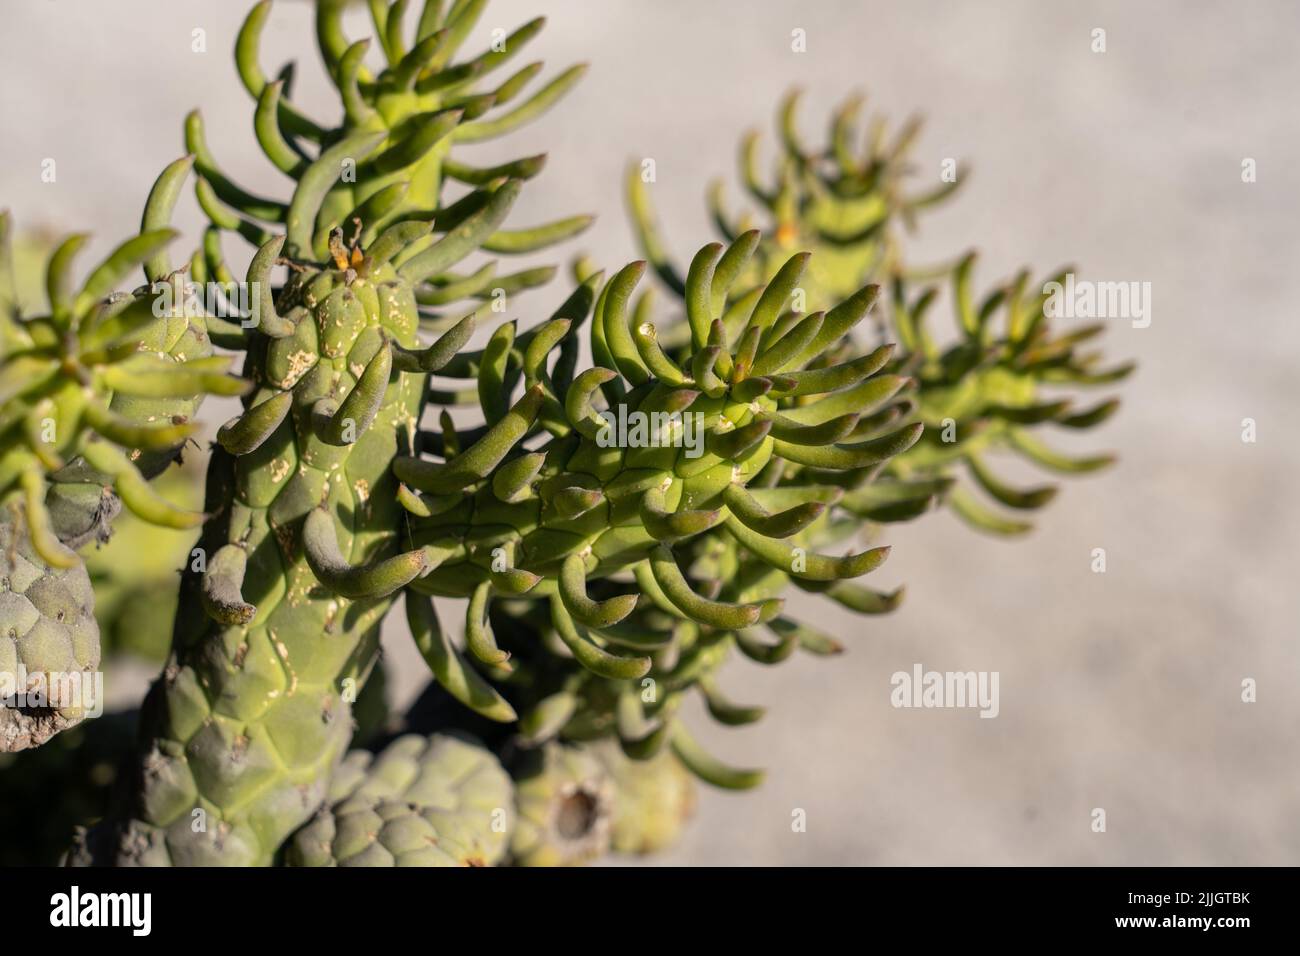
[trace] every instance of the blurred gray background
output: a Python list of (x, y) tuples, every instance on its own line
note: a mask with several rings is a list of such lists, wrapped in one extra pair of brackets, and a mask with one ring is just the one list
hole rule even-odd
[[(930, 263), (978, 245), (982, 288), (1020, 268), (1077, 263), (1084, 278), (1151, 282), (1153, 324), (1142, 331), (1117, 321), (1105, 344), (1113, 356), (1141, 361), (1117, 419), (1074, 444), (1121, 453), (1118, 468), (1071, 483), (1025, 540), (983, 538), (944, 513), (889, 530), (894, 553), (873, 584), (908, 584), (905, 606), (883, 619), (817, 613), (851, 648), (833, 661), (799, 656), (774, 669), (739, 661), (723, 676), (732, 697), (771, 706), (761, 725), (732, 731), (694, 720), (708, 746), (732, 762), (770, 767), (768, 784), (747, 796), (706, 791), (686, 840), (659, 862), (707, 864), (1276, 864), (1300, 862), (1300, 670), (1297, 659), (1298, 426), (1300, 138), (1294, 94), (1300, 87), (1300, 7), (1289, 3), (786, 2), (493, 0), (471, 47), (542, 12), (550, 24), (526, 55), (545, 58), (550, 75), (577, 59), (591, 62), (588, 78), (546, 118), (472, 158), (550, 152), (548, 170), (524, 192), (512, 225), (589, 211), (600, 221), (563, 254), (582, 248), (610, 267), (636, 256), (622, 208), (621, 173), (630, 157), (654, 156), (659, 170), (653, 198), (679, 259), (713, 236), (702, 198), (708, 178), (733, 173), (735, 142), (748, 126), (770, 129), (775, 103), (790, 84), (806, 88), (804, 130), (815, 139), (833, 102), (855, 88), (895, 119), (916, 110), (929, 117), (916, 154), (919, 184), (929, 185), (943, 157), (960, 157), (971, 182), (909, 242), (912, 260)], [(0, 47), (0, 199), (25, 227), (94, 228), (98, 241), (86, 261), (134, 228), (153, 176), (182, 152), (181, 118), (201, 104), (214, 153), (239, 181), (282, 196), (285, 184), (260, 155), (229, 50), (248, 3), (212, 0), (5, 0)], [(919, 662), (931, 670), (999, 670), (1002, 714), (992, 721), (963, 710), (896, 710), (889, 705), (889, 675)], [(266, 68), (299, 57), (298, 102), (332, 119), (330, 96), (314, 53), (308, 2), (279, 0), (267, 32)], [(399, 704), (426, 680), (394, 622), (390, 641)], [(524, 321), (542, 316), (564, 293), (559, 284), (522, 301)], [(193, 245), (200, 217), (188, 197), (181, 220)], [(1108, 574), (1088, 568), (1095, 547), (1108, 550)], [(1240, 701), (1242, 679), (1258, 681), (1258, 703)], [(1258, 421), (1258, 443), (1241, 442), (1241, 420)], [(1091, 30), (1107, 30), (1107, 53), (1090, 52)], [(57, 159), (57, 183), (40, 182), (44, 158)], [(807, 31), (807, 53), (790, 52), (792, 29)], [(1241, 183), (1244, 157), (1257, 160), (1258, 182)], [(1090, 812), (1105, 808), (1108, 832), (1092, 833)], [(807, 833), (791, 832), (794, 809), (807, 811)], [(207, 52), (190, 50), (195, 28), (206, 30)], [(228, 240), (233, 265), (247, 258)]]

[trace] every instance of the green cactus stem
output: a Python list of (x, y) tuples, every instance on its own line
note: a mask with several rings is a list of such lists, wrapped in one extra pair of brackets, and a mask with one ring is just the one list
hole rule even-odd
[[(209, 519), (198, 542), (204, 566), (190, 565), (184, 579), (171, 659), (147, 701), (141, 785), (121, 814), (88, 840), (79, 860), (114, 859), (118, 862), (264, 864), (321, 803), (327, 779), (351, 739), (351, 704), (374, 664), (380, 623), (398, 589), (442, 560), (434, 547), (398, 548), (400, 509), (390, 464), (398, 452), (412, 448), (427, 372), (437, 369), (445, 342), (421, 350), (413, 282), (424, 278), (418, 257), (398, 271), (391, 261), (411, 227), (402, 223), (380, 237), (371, 249), (345, 248), (336, 232), (332, 260), (309, 267), (297, 262), (277, 298), (263, 297), (260, 321), (250, 332), (245, 374), (255, 385), (243, 414), (220, 429), (207, 481)], [(250, 266), (249, 282), (266, 282), (283, 240), (265, 245)], [(491, 201), (475, 221), (480, 233), (492, 228)], [(440, 257), (443, 246), (434, 244), (423, 255)]]

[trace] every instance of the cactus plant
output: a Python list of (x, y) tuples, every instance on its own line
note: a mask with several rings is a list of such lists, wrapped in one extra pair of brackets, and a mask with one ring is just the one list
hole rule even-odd
[[(257, 59), (271, 4), (264, 0), (246, 18), (235, 47), (261, 150), (293, 186), (282, 201), (240, 188), (216, 163), (197, 110), (185, 122), (186, 152), (154, 184), (139, 237), (119, 247), (74, 295), (67, 275), (75, 239), (50, 259), (51, 315), (24, 319), (0, 270), (0, 492), (14, 588), (30, 605), (9, 664), (93, 668), (89, 595), (78, 552), (109, 534), (117, 500), (155, 524), (203, 529), (185, 560), (166, 661), (141, 710), (138, 747), (104, 817), (76, 836), (71, 864), (372, 866), (584, 863), (608, 851), (653, 853), (674, 841), (694, 805), (694, 777), (731, 790), (758, 785), (762, 771), (731, 767), (704, 750), (687, 727), (682, 704), (694, 693), (723, 725), (752, 724), (764, 711), (728, 700), (719, 675), (733, 651), (770, 666), (797, 651), (834, 655), (842, 645), (809, 622), (818, 596), (867, 615), (890, 611), (902, 596), (860, 582), (888, 557), (878, 526), (918, 516), (945, 493), (968, 518), (995, 527), (953, 489), (958, 465), (1005, 505), (1033, 507), (1048, 495), (1011, 491), (987, 469), (986, 452), (1012, 446), (1059, 464), (1024, 429), (1047, 420), (1084, 428), (1112, 411), (1068, 412), (1039, 389), (1111, 378), (1075, 348), (1090, 332), (1053, 337), (1025, 278), (971, 306), (969, 256), (954, 268), (961, 343), (939, 351), (919, 323), (935, 292), (904, 266), (894, 227), (951, 190), (911, 199), (902, 190), (912, 128), (856, 157), (848, 147), (852, 108), (839, 112), (825, 156), (798, 144), (788, 102), (779, 189), (749, 185), (774, 216), (769, 232), (724, 225), (728, 242), (704, 245), (681, 276), (667, 264), (638, 180), (632, 195), (651, 266), (681, 296), (683, 316), (658, 320), (650, 295), (633, 298), (648, 264), (635, 261), (608, 275), (581, 263), (571, 293), (547, 319), (515, 306), (515, 295), (554, 277), (553, 267), (497, 276), (495, 263), (465, 267), (473, 255), (536, 251), (582, 231), (584, 214), (529, 229), (505, 228), (506, 216), (543, 156), (476, 169), (456, 149), (511, 131), (553, 104), (583, 72), (575, 66), (519, 104), (536, 63), (491, 88), (480, 85), (541, 29), (533, 20), (476, 58), (454, 61), (486, 2), (428, 0), (411, 29), (407, 0), (369, 2), (375, 39), (350, 41), (343, 32), (343, 0), (317, 0), (317, 45), (342, 107), (337, 126), (316, 123), (291, 102), (292, 64), (270, 81)], [(254, 303), (244, 320), (157, 303), (187, 281), (166, 257), (167, 222), (191, 170), (208, 226), (190, 278), (235, 290), (221, 241), (234, 231), (255, 247), (244, 286)], [(400, 596), (411, 637), (437, 685), (433, 723), (386, 742), (379, 628)], [(242, 395), (243, 410), (215, 431), (200, 515), (169, 506), (154, 487), (189, 435), (204, 394)], [(49, 580), (76, 598), (73, 651), (55, 661), (25, 635), (50, 631)], [(444, 630), (435, 600), (464, 603), (464, 642)], [(111, 297), (127, 271), (143, 263), (149, 287)], [(228, 376), (214, 348), (241, 356), (240, 378)], [(865, 345), (862, 328), (891, 330)]]
[[(677, 361), (661, 348), (654, 326), (626, 307), (645, 266), (634, 262), (606, 282), (596, 298), (589, 338), (599, 364), (570, 379), (564, 352), (576, 352), (572, 323), (560, 318), (516, 338), (512, 325), (501, 326), (483, 351), (456, 356), (440, 374), (476, 374), (487, 420), (471, 444), (452, 428), (437, 436), (445, 462), (398, 457), (394, 473), (421, 496), (412, 501), (411, 539), (446, 554), (438, 567), (409, 585), (414, 592), (467, 598), (466, 632), (469, 655), (528, 705), (520, 724), (533, 744), (563, 731), (580, 738), (617, 731), (626, 747), (647, 757), (670, 741), (687, 765), (721, 786), (752, 786), (758, 773), (729, 770), (701, 753), (675, 714), (684, 694), (699, 685), (732, 720), (751, 716), (724, 704), (711, 676), (733, 645), (761, 661), (778, 662), (801, 642), (818, 645), (826, 639), (783, 613), (781, 590), (793, 579), (836, 594), (882, 563), (890, 549), (878, 546), (839, 557), (819, 554), (816, 545), (841, 540), (857, 526), (858, 493), (882, 464), (917, 441), (921, 425), (892, 428), (869, 414), (901, 389), (903, 378), (877, 374), (891, 358), (889, 346), (846, 364), (808, 368), (812, 359), (835, 347), (867, 314), (878, 292), (871, 286), (828, 312), (805, 317), (783, 311), (807, 257), (795, 256), (772, 283), (724, 314), (717, 310), (756, 244), (751, 233), (727, 248), (710, 245), (697, 254), (688, 283), (690, 341)], [(408, 621), (436, 676), (451, 693), (484, 716), (511, 721), (517, 709), (448, 644), (430, 604), (408, 594)], [(506, 410), (501, 405), (508, 353), (518, 355), (525, 394)], [(498, 642), (491, 611), (498, 601), (509, 624)], [(628, 421), (641, 422), (642, 435), (616, 433)], [(579, 288), (594, 294), (594, 276)]]
[[(146, 707), (146, 730), (155, 734), (135, 818), (121, 824), (119, 852), (180, 861), (268, 862), (281, 843), (319, 804), (330, 772), (350, 741), (351, 725), (344, 681), (359, 688), (375, 662), (379, 625), (395, 591), (438, 562), (434, 548), (397, 551), (400, 511), (390, 465), (400, 449), (412, 450), (425, 377), (473, 327), (468, 318), (427, 350), (417, 348), (418, 313), (412, 284), (430, 274), (429, 262), (458, 260), (459, 236), (446, 237), (398, 271), (392, 258), (429, 229), (427, 222), (391, 226), (368, 250), (345, 246), (339, 230), (332, 235), (332, 260), (312, 267), (297, 261), (277, 302), (265, 297), (257, 325), (249, 331), (245, 375), (257, 384), (243, 414), (222, 426), (207, 478), (210, 518), (199, 541), (205, 568), (186, 572), (171, 662)], [(249, 283), (266, 284), (283, 242), (276, 238), (261, 249), (250, 266)], [(492, 229), (514, 190), (502, 185), (473, 222), (481, 235)], [(211, 826), (192, 828), (190, 814), (196, 808), (211, 816)]]
[[(1082, 353), (1076, 347), (1104, 331), (1098, 324), (1055, 333), (1045, 310), (1050, 296), (1032, 284), (1027, 270), (996, 286), (976, 305), (972, 284), (976, 254), (968, 253), (946, 266), (919, 270), (905, 263), (897, 226), (914, 226), (918, 213), (948, 199), (962, 181), (955, 175), (926, 192), (907, 192), (914, 169), (908, 155), (921, 129), (919, 120), (909, 120), (891, 139), (883, 117), (873, 120), (864, 150), (855, 150), (856, 120), (864, 99), (853, 95), (833, 112), (827, 145), (810, 149), (797, 130), (798, 90), (786, 95), (777, 113), (781, 152), (774, 183), (764, 184), (758, 168), (758, 134), (752, 131), (741, 141), (740, 168), (745, 190), (764, 212), (755, 258), (737, 288), (745, 293), (777, 271), (792, 249), (807, 249), (815, 253), (799, 285), (810, 310), (828, 307), (872, 280), (891, 287), (892, 293), (880, 340), (899, 344), (890, 372), (913, 377), (917, 383), (890, 407), (898, 420), (923, 422), (928, 428), (926, 439), (886, 467), (877, 493), (882, 506), (891, 510), (924, 500), (927, 492), (940, 493), (958, 516), (981, 531), (1015, 535), (1033, 528), (1029, 522), (987, 506), (983, 495), (1021, 515), (1045, 505), (1057, 493), (1055, 485), (1016, 490), (997, 477), (988, 462), (988, 451), (1010, 452), (1058, 474), (1077, 474), (1102, 468), (1114, 459), (1109, 454), (1073, 459), (1054, 451), (1032, 431), (1044, 423), (1077, 430), (1097, 426), (1119, 408), (1117, 398), (1080, 409), (1061, 388), (1100, 386), (1121, 380), (1133, 369), (1131, 363), (1100, 369), (1101, 353)], [(636, 237), (665, 286), (681, 297), (686, 282), (671, 261), (653, 214), (648, 186), (639, 164), (631, 165), (626, 176), (628, 204)], [(923, 325), (943, 276), (951, 282), (959, 341), (945, 349)], [(753, 217), (734, 220), (722, 207), (723, 183), (717, 180), (708, 191), (714, 223), (728, 241), (749, 232)]]
[[(64, 675), (88, 679), (98, 667), (101, 653), (89, 579), (75, 548), (102, 534), (102, 523), (117, 510), (115, 492), (141, 519), (172, 528), (194, 527), (203, 515), (176, 508), (154, 492), (145, 479), (174, 455), (195, 426), (189, 417), (203, 393), (241, 394), (246, 383), (223, 373), (229, 359), (207, 355), (201, 327), (175, 308), (161, 309), (152, 288), (111, 295), (128, 271), (142, 263), (162, 282), (171, 279), (163, 250), (175, 233), (150, 227), (170, 214), (166, 193), (175, 177), (165, 173), (146, 207), (144, 232), (119, 246), (77, 287), (71, 263), (86, 237), (73, 235), (52, 253), (46, 273), (50, 315), (29, 317), (18, 309), (10, 252), (8, 215), (0, 216), (0, 475), (0, 502), (5, 506), (4, 579), (8, 599), (0, 620), (10, 650), (0, 665), (7, 699), (28, 689), (28, 680), (41, 674), (52, 689)], [(81, 719), (87, 701), (51, 700), (33, 712), (7, 706), (2, 709), (5, 750), (34, 746)]]
[[(175, 232), (153, 228), (120, 245), (77, 288), (70, 268), (86, 237), (72, 236), (55, 249), (46, 272), (51, 314), (26, 318), (12, 309), (11, 281), (0, 277), (0, 408), (0, 500), (23, 500), (31, 544), (45, 561), (56, 567), (71, 567), (79, 558), (59, 537), (80, 545), (95, 536), (89, 515), (101, 515), (103, 490), (111, 487), (128, 507), (147, 521), (171, 527), (194, 527), (203, 516), (172, 507), (149, 488), (145, 474), (154, 472), (154, 456), (174, 457), (181, 442), (197, 428), (189, 414), (202, 393), (243, 394), (247, 384), (224, 373), (230, 359), (192, 354), (178, 343), (191, 343), (202, 352), (204, 339), (189, 315), (158, 314), (158, 299), (148, 288), (131, 295), (109, 296), (129, 271), (147, 260), (156, 264)], [(67, 530), (56, 526), (45, 500), (50, 479), (61, 481), (71, 471), (70, 482), (85, 484), (92, 490), (85, 509), (67, 508), (64, 513), (75, 516)], [(8, 217), (0, 218), (0, 245), (7, 245)], [(9, 273), (7, 249), (0, 249), (0, 276)], [(165, 265), (154, 274), (167, 275)]]
[(91, 682), (100, 660), (99, 630), (93, 614), (93, 596), (83, 564), (52, 568), (27, 537), (15, 511), (0, 518), (0, 656), (0, 698), (7, 702), (0, 709), (0, 754), (39, 746), (57, 733), (84, 720), (88, 709), (101, 704)]
[(635, 760), (628, 757), (612, 741), (605, 741), (594, 748), (595, 755), (604, 765), (612, 781), (614, 790), (611, 846), (616, 852), (641, 855), (652, 854), (668, 848), (677, 842), (693, 813), (697, 797), (695, 779), (669, 750), (647, 760)]
[(610, 848), (614, 795), (612, 781), (599, 761), (583, 749), (553, 742), (545, 747), (531, 752), (516, 772), (515, 791), (518, 818), (511, 842), (511, 855), (517, 864), (528, 866), (578, 865), (595, 860)]
[(335, 773), (323, 808), (285, 845), (288, 866), (491, 866), (503, 859), (512, 827), (514, 794), (511, 780), (494, 755), (473, 741), (452, 736), (423, 737), (408, 734), (391, 743), (377, 756), (354, 750)]
[[(1065, 475), (1086, 473), (1108, 466), (1115, 458), (1108, 454), (1072, 457), (1052, 449), (1036, 432), (1048, 425), (1070, 430), (1090, 429), (1108, 419), (1120, 407), (1118, 398), (1109, 398), (1080, 409), (1063, 389), (1104, 386), (1121, 380), (1133, 370), (1131, 362), (1103, 369), (1101, 352), (1081, 350), (1104, 330), (1102, 323), (1086, 325), (1055, 334), (1048, 312), (1050, 282), (1062, 282), (1068, 269), (1034, 287), (1026, 270), (976, 303), (970, 287), (975, 255), (965, 256), (952, 271), (952, 295), (959, 340), (943, 349), (937, 345), (924, 326), (927, 311), (937, 294), (932, 284), (912, 299), (902, 278), (894, 283), (892, 325), (906, 354), (899, 369), (917, 378), (915, 417), (926, 424), (929, 438), (893, 466), (900, 480), (957, 479), (964, 469), (966, 481), (949, 489), (946, 500), (960, 517), (976, 528), (1000, 534), (1019, 534), (1033, 526), (1017, 516), (1044, 506), (1058, 491), (1054, 484), (1019, 490), (999, 478), (989, 462), (993, 455), (1011, 453), (1051, 472)], [(985, 496), (1013, 513), (986, 505)]]
[[(515, 291), (549, 278), (552, 269), (494, 281), (489, 268), (468, 284), (446, 272), (478, 247), (521, 250), (543, 246), (585, 224), (585, 218), (520, 234), (497, 231), (524, 178), (540, 170), (541, 157), (485, 172), (449, 161), (450, 136), (470, 141), (499, 134), (531, 118), (554, 101), (581, 72), (571, 71), (511, 113), (474, 125), (483, 112), (512, 98), (538, 70), (531, 66), (491, 93), (470, 93), (473, 80), (509, 59), (541, 25), (529, 23), (505, 47), (456, 67), (449, 62), (483, 8), (483, 2), (426, 5), (409, 51), (402, 36), (405, 3), (371, 5), (389, 67), (372, 79), (364, 69), (365, 41), (341, 48), (341, 4), (325, 2), (317, 10), (320, 49), (344, 103), (343, 126), (328, 131), (305, 119), (282, 96), (284, 83), (266, 83), (256, 63), (256, 47), (270, 4), (255, 6), (235, 46), (240, 75), (259, 103), (254, 126), (266, 154), (297, 183), (288, 203), (261, 202), (223, 176), (208, 150), (199, 113), (186, 120), (186, 140), (198, 172), (197, 199), (213, 221), (196, 272), (226, 282), (230, 277), (220, 253), (219, 230), (233, 228), (261, 245), (249, 272), (249, 287), (271, 289), (270, 272), (281, 261), (292, 271), (276, 302), (267, 294), (252, 329), (214, 320), (213, 337), (224, 347), (248, 351), (245, 374), (260, 386), (242, 417), (223, 426), (207, 483), (212, 518), (198, 544), (211, 563), (185, 580), (171, 665), (146, 709), (146, 729), (156, 735), (146, 762), (167, 772), (151, 774), (120, 818), (100, 828), (88, 856), (265, 863), (318, 802), (327, 778), (350, 738), (349, 700), (339, 694), (340, 681), (359, 688), (374, 664), (379, 623), (395, 590), (439, 560), (432, 547), (393, 553), (402, 525), (389, 464), (399, 446), (412, 453), (427, 374), (438, 369), (473, 332), (474, 315), (462, 317), (430, 349), (418, 349), (416, 329), (440, 323), (434, 308), (471, 295)], [(441, 207), (444, 171), (482, 188)], [(213, 827), (192, 829), (183, 815), (197, 798)], [(326, 656), (310, 645), (323, 628), (341, 635)], [(284, 227), (284, 236), (275, 237), (253, 220)], [(374, 559), (368, 568), (349, 565), (345, 556)], [(246, 568), (258, 587), (241, 590)], [(302, 142), (319, 144), (308, 160)]]
[[(375, 37), (348, 41), (341, 21), (346, 0), (319, 0), (315, 8), (318, 51), (341, 100), (341, 124), (331, 128), (306, 117), (289, 99), (295, 66), (288, 64), (272, 82), (259, 64), (260, 39), (271, 12), (271, 0), (261, 0), (248, 15), (236, 42), (235, 57), (242, 84), (257, 103), (253, 129), (268, 160), (298, 187), (288, 200), (265, 199), (238, 186), (222, 171), (208, 145), (201, 112), (195, 109), (185, 120), (184, 139), (199, 174), (195, 196), (212, 223), (205, 242), (204, 273), (229, 281), (220, 246), (221, 232), (236, 231), (259, 248), (281, 231), (287, 256), (325, 260), (332, 229), (357, 227), (357, 240), (368, 246), (389, 226), (405, 220), (431, 221), (432, 229), (399, 251), (409, 258), (427, 250), (438, 233), (453, 234), (471, 217), (495, 183), (530, 180), (544, 169), (545, 155), (533, 155), (483, 169), (452, 157), (453, 146), (494, 140), (535, 119), (566, 94), (586, 72), (583, 64), (572, 66), (520, 101), (543, 64), (529, 63), (492, 88), (483, 86), (492, 73), (507, 65), (544, 27), (544, 17), (529, 21), (479, 55), (459, 63), (454, 59), (486, 7), (486, 0), (458, 0), (445, 9), (442, 3), (426, 3), (412, 30), (407, 22), (408, 3), (369, 3)], [(546, 283), (556, 270), (546, 267), (498, 277), (494, 261), (465, 276), (446, 272), (450, 262), (422, 277), (416, 292), (420, 303), (433, 309), (470, 297), (488, 299)], [(513, 254), (535, 251), (583, 231), (592, 217), (577, 215), (526, 229), (492, 229), (472, 245), (490, 252)], [(372, 45), (382, 52), (384, 67), (375, 73), (364, 62)], [(475, 190), (451, 203), (446, 196), (449, 180)]]
[[(125, 654), (159, 665), (166, 657), (171, 644), (172, 624), (176, 609), (178, 573), (191, 557), (191, 550), (198, 537), (198, 529), (174, 529), (146, 522), (127, 510), (112, 520), (110, 540), (80, 550), (95, 593), (95, 614), (100, 626), (104, 655)], [(201, 511), (203, 467), (193, 455), (179, 465), (162, 473), (151, 483), (162, 496), (186, 510)]]
[[(797, 125), (801, 94), (796, 88), (785, 95), (777, 110), (777, 131), (781, 151), (771, 181), (765, 183), (760, 167), (761, 136), (755, 129), (744, 134), (737, 158), (744, 192), (761, 209), (759, 226), (764, 237), (748, 274), (742, 277), (741, 290), (772, 276), (790, 254), (804, 249), (817, 252), (800, 284), (814, 308), (845, 298), (867, 282), (884, 280), (904, 267), (898, 224), (914, 227), (918, 213), (942, 202), (955, 192), (961, 182), (955, 178), (928, 191), (907, 192), (914, 170), (909, 154), (923, 126), (919, 118), (909, 119), (891, 138), (885, 117), (874, 117), (864, 148), (856, 149), (857, 120), (865, 100), (861, 95), (850, 96), (833, 111), (827, 145), (815, 151), (804, 142)], [(673, 263), (655, 217), (642, 164), (630, 163), (625, 180), (630, 219), (638, 241), (663, 283), (677, 295), (684, 294), (685, 279)], [(716, 178), (706, 191), (712, 220), (727, 242), (756, 227), (753, 215), (747, 213), (736, 219), (726, 208), (726, 182)]]

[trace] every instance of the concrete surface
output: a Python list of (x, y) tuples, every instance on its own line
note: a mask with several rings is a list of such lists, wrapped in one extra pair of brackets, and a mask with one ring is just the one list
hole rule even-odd
[[(896, 550), (876, 583), (908, 583), (906, 606), (886, 619), (822, 618), (852, 649), (836, 661), (798, 657), (775, 670), (739, 662), (724, 676), (733, 697), (771, 705), (768, 719), (753, 729), (727, 730), (696, 720), (702, 737), (726, 759), (770, 767), (767, 786), (746, 796), (706, 793), (688, 839), (658, 862), (684, 864), (1289, 864), (1300, 862), (1297, 538), (1297, 445), (1300, 162), (1294, 93), (1300, 86), (1295, 4), (944, 2), (558, 2), (494, 0), (478, 37), (546, 11), (551, 21), (535, 48), (553, 71), (579, 58), (593, 63), (588, 79), (548, 118), (479, 154), (487, 158), (548, 149), (551, 164), (515, 210), (516, 224), (592, 210), (602, 218), (578, 244), (612, 266), (636, 254), (621, 211), (620, 172), (629, 156), (656, 157), (660, 216), (679, 256), (712, 237), (701, 195), (709, 176), (732, 173), (735, 140), (746, 126), (767, 125), (778, 96), (791, 83), (808, 88), (806, 130), (819, 126), (831, 100), (856, 87), (893, 116), (920, 109), (930, 118), (916, 155), (921, 177), (932, 177), (946, 155), (969, 161), (974, 173), (960, 200), (926, 219), (912, 256), (927, 262), (979, 245), (982, 284), (1020, 267), (1080, 263), (1085, 277), (1151, 282), (1154, 320), (1147, 330), (1116, 322), (1107, 350), (1142, 362), (1119, 418), (1077, 444), (1120, 451), (1119, 468), (1070, 484), (1029, 539), (1008, 542), (980, 537), (944, 514), (890, 532)], [(251, 137), (251, 109), (228, 55), (245, 3), (185, 0), (6, 2), (0, 34), (0, 197), (26, 226), (94, 227), (99, 250), (134, 226), (153, 175), (181, 152), (181, 116), (202, 103), (216, 152), (234, 176), (255, 187), (283, 192)], [(888, 678), (920, 661), (927, 669), (999, 671), (1002, 713), (987, 721), (970, 711), (893, 709)], [(309, 44), (308, 4), (279, 2), (269, 29), (269, 67), (296, 51), (302, 62), (299, 100), (321, 112), (331, 103)], [(409, 697), (423, 681), (419, 663), (399, 651), (398, 694)], [(43, 158), (58, 159), (58, 183), (39, 181)], [(563, 293), (556, 287), (530, 301), (537, 316)], [(808, 53), (790, 52), (793, 28), (807, 30)], [(1095, 547), (1107, 549), (1107, 574), (1088, 568)], [(1258, 182), (1241, 182), (1242, 158), (1257, 160)], [(1107, 30), (1107, 53), (1090, 52), (1093, 28)], [(1258, 681), (1258, 703), (1240, 701), (1244, 678)], [(1241, 442), (1242, 419), (1257, 421), (1258, 442)], [(207, 53), (191, 52), (193, 29), (206, 30)], [(1093, 808), (1106, 810), (1106, 833), (1091, 831)], [(807, 832), (791, 832), (794, 810), (806, 811)]]

